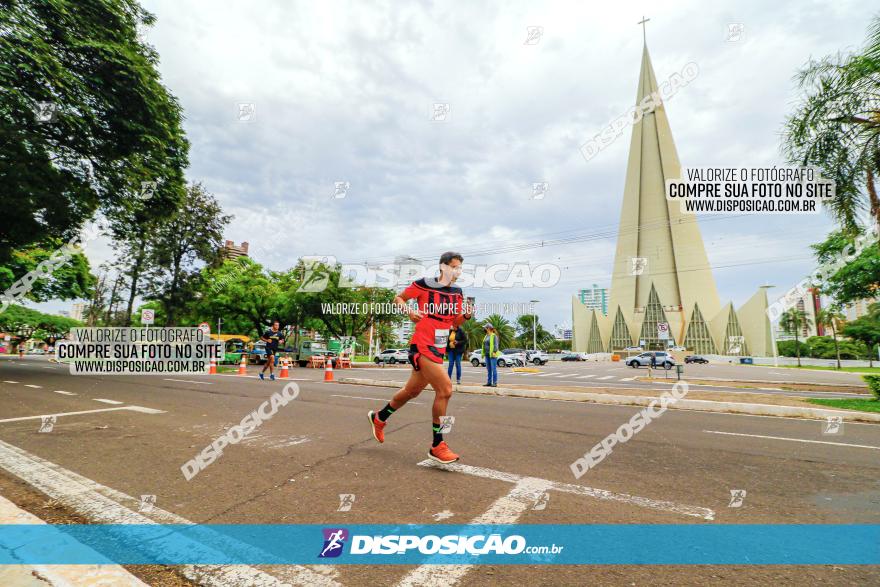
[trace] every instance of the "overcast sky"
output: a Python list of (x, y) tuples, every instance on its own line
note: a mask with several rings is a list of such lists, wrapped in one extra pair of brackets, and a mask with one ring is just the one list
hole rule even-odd
[[(696, 61), (700, 75), (665, 103), (682, 166), (782, 166), (779, 151), (779, 130), (797, 95), (792, 75), (810, 58), (852, 48), (863, 42), (868, 15), (857, 2), (561, 2), (248, 2), (150, 0), (143, 3), (158, 19), (145, 37), (159, 52), (161, 77), (185, 109), (185, 129), (191, 142), (189, 179), (203, 182), (234, 218), (225, 236), (237, 242), (250, 241), (256, 260), (275, 270), (291, 266), (300, 255), (332, 255), (343, 261), (391, 261), (396, 255), (432, 256), (449, 249), (463, 251), (468, 262), (554, 262), (562, 267), (561, 283), (550, 289), (471, 289), (479, 301), (516, 302), (539, 299), (538, 312), (545, 327), (571, 323), (570, 295), (594, 283), (609, 287), (630, 131), (588, 162), (577, 148), (634, 103), (641, 54), (643, 14), (648, 17), (647, 40), (658, 82)], [(741, 304), (763, 283), (776, 284), (778, 295), (812, 269), (809, 247), (833, 226), (825, 213), (820, 216), (703, 218), (702, 231), (722, 299)], [(497, 256), (472, 255), (504, 245), (599, 233), (607, 236)], [(98, 243), (88, 251), (95, 266), (111, 254), (107, 243)], [(450, 104), (447, 121), (431, 121), (433, 103)], [(239, 122), (239, 103), (255, 104), (254, 121)], [(549, 182), (549, 193), (542, 199), (532, 198), (532, 182)], [(742, 39), (731, 43), (727, 37), (729, 23), (743, 24)], [(333, 199), (335, 181), (351, 183), (345, 198)], [(526, 43), (529, 26), (544, 27), (538, 42)], [(45, 307), (69, 308), (68, 302)]]

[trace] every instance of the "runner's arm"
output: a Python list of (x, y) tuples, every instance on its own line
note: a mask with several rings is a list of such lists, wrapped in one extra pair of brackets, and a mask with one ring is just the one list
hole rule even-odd
[(405, 302), (415, 296), (413, 296), (408, 294), (406, 289), (394, 298), (393, 303), (406, 313), (413, 322), (418, 322), (423, 316), (421, 312), (417, 309), (412, 308)]

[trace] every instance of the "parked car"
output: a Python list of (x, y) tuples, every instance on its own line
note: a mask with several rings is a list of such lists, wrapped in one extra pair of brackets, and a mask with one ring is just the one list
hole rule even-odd
[(652, 356), (656, 357), (656, 366), (669, 370), (676, 364), (674, 358), (666, 352), (660, 351), (652, 351), (650, 352), (645, 352), (633, 357), (631, 357), (626, 361), (626, 365), (635, 368), (646, 366), (651, 366), (651, 362)]
[(524, 366), (527, 362), (527, 353), (522, 349), (510, 348), (508, 349), (502, 349), (502, 355), (498, 359), (498, 365), (503, 367), (506, 366)]
[(644, 349), (640, 346), (631, 346), (623, 348), (623, 352), (640, 352)]
[(686, 346), (682, 346), (678, 345), (680, 346), (675, 346), (671, 347), (668, 349), (669, 351), (680, 352), (686, 352), (687, 350)]
[(698, 355), (689, 355), (684, 358), (684, 362), (687, 364), (690, 363), (696, 363), (705, 364), (709, 363), (708, 359), (702, 356)]
[(38, 348), (34, 348), (29, 350), (26, 354), (33, 355), (42, 355), (46, 354), (46, 350)]
[(542, 350), (527, 350), (526, 352), (527, 362), (536, 365), (542, 365), (546, 364), (549, 360), (549, 355)]
[[(513, 366), (524, 366), (526, 359), (525, 353), (521, 352), (517, 349), (504, 349), (500, 357), (498, 357), (497, 365), (500, 367)], [(469, 361), (474, 367), (485, 366), (485, 361), (482, 355), (482, 350), (479, 349), (472, 352), (469, 357)]]
[(585, 356), (581, 353), (570, 352), (565, 354), (561, 357), (561, 361), (584, 361), (586, 360)]
[(408, 350), (404, 349), (386, 349), (377, 355), (374, 359), (376, 365), (383, 363), (390, 364), (394, 364), (399, 362), (404, 363), (408, 362)]

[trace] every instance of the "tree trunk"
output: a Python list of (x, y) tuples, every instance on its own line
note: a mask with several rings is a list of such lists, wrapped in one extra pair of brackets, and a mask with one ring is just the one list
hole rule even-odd
[[(866, 186), (869, 198), (870, 208), (873, 219), (876, 227), (880, 230), (880, 198), (877, 193), (872, 170), (868, 169), (866, 172)], [(878, 156), (876, 162), (880, 167), (880, 156)]]
[(115, 302), (117, 295), (118, 285), (121, 277), (117, 275), (112, 288), (108, 302), (108, 306), (107, 311), (105, 315), (105, 324), (110, 325)]
[(833, 318), (830, 325), (831, 326), (834, 343), (835, 347), (837, 363), (837, 369), (840, 370), (841, 368), (840, 354), (838, 340), (836, 335), (836, 331)]
[(797, 356), (797, 364), (800, 369), (801, 365), (801, 359), (800, 361), (801, 356), (798, 336), (797, 333), (797, 329), (795, 329), (796, 354)]
[(126, 310), (125, 321), (125, 326), (131, 326), (132, 323), (131, 318), (133, 311), (134, 302), (137, 295), (138, 288), (137, 287), (144, 261), (145, 241), (143, 237), (139, 242), (138, 252), (133, 262), (131, 274), (131, 281), (130, 292)]
[(168, 302), (166, 306), (166, 326), (176, 326), (176, 314), (177, 296), (179, 280), (181, 259), (179, 257), (174, 260), (171, 285), (169, 291)]

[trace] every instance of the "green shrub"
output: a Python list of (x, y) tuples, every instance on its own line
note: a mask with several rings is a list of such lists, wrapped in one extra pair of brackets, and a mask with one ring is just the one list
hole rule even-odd
[(880, 375), (862, 375), (863, 378), (867, 384), (869, 389), (874, 395), (877, 400), (880, 401)]

